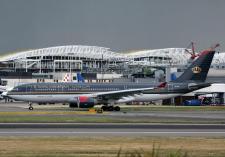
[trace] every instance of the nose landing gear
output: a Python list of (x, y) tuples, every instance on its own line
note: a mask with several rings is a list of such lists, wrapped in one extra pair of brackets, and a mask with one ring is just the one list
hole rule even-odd
[(29, 102), (29, 108), (27, 109), (32, 110), (33, 110), (32, 103)]

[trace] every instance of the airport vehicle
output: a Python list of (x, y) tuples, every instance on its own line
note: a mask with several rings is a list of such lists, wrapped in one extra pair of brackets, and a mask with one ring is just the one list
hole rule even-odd
[(184, 106), (198, 106), (202, 105), (202, 104), (201, 100), (197, 99), (193, 99), (191, 100), (185, 100), (183, 103)]
[(70, 107), (87, 108), (92, 107), (97, 104), (104, 104), (102, 108), (104, 110), (114, 110), (119, 111), (121, 107), (113, 105), (124, 102), (138, 101), (142, 102), (159, 100), (172, 98), (178, 96), (206, 87), (210, 86), (210, 83), (204, 83), (208, 73), (213, 57), (215, 53), (215, 49), (218, 45), (214, 47), (206, 50), (200, 53), (197, 58), (189, 67), (183, 74), (174, 81), (168, 82), (164, 82), (156, 87), (147, 87), (140, 84), (125, 84), (103, 83), (36, 83), (20, 85), (15, 87), (6, 94), (13, 99), (29, 102), (29, 109), (33, 111), (32, 103), (69, 103)]

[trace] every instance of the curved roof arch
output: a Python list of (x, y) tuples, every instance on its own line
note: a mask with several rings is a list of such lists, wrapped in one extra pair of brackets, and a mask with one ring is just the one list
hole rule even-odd
[(27, 57), (44, 56), (76, 56), (88, 58), (99, 59), (103, 59), (101, 58), (108, 59), (113, 59), (111, 60), (117, 59), (115, 60), (123, 59), (125, 55), (111, 51), (109, 48), (93, 46), (75, 45), (68, 45), (66, 46), (61, 46), (45, 48), (38, 49), (32, 50), (23, 51), (14, 53), (10, 53), (7, 55), (2, 56), (0, 59), (0, 61), (9, 61), (21, 59), (26, 59)]
[[(171, 58), (171, 59), (173, 63), (183, 65), (187, 63), (188, 59), (190, 59), (190, 54), (189, 54), (185, 52), (185, 48), (166, 48), (162, 49), (144, 50), (135, 51), (124, 53), (120, 53), (111, 51), (110, 48), (94, 46), (78, 45), (68, 45), (64, 46), (59, 46), (44, 48), (37, 49), (31, 50), (27, 50), (19, 52), (10, 53), (1, 55), (0, 57), (0, 61), (3, 62), (26, 59), (27, 57), (44, 56), (77, 56), (81, 58), (88, 58), (97, 59), (101, 60), (101, 59), (114, 61), (128, 61), (134, 59), (132, 58), (151, 57), (156, 57)], [(221, 64), (219, 63), (225, 64), (225, 53), (216, 53), (213, 60), (213, 64)]]

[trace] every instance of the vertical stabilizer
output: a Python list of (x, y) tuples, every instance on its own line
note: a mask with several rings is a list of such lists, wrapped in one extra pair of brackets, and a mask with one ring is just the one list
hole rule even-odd
[(195, 60), (181, 76), (174, 81), (172, 82), (185, 82), (189, 81), (200, 82), (204, 82), (206, 79), (209, 69), (211, 65), (211, 63), (215, 53), (215, 48), (219, 46), (219, 44), (216, 44), (215, 46), (203, 51), (197, 55), (200, 56)]

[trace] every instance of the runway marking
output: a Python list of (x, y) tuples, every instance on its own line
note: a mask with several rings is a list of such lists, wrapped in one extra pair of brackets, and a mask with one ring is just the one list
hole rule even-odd
[(192, 132), (194, 131), (190, 132), (77, 132), (73, 131), (69, 132), (68, 131), (58, 132), (47, 131), (43, 132), (21, 132), (15, 131), (17, 132), (0, 132), (0, 134), (225, 134), (225, 132), (208, 132), (210, 131), (204, 132)]
[(169, 125), (176, 126), (225, 126), (225, 124), (204, 124), (200, 123), (192, 124), (188, 124), (172, 123), (167, 124), (163, 123), (73, 123), (68, 122), (64, 123), (0, 123), (0, 125), (41, 125), (39, 124), (44, 125), (82, 125), (80, 126), (85, 125), (95, 125), (93, 126), (98, 125), (119, 125), (123, 126), (126, 125), (130, 125), (134, 126), (133, 125), (137, 126), (142, 125), (146, 125), (150, 126), (155, 125), (165, 126)]

